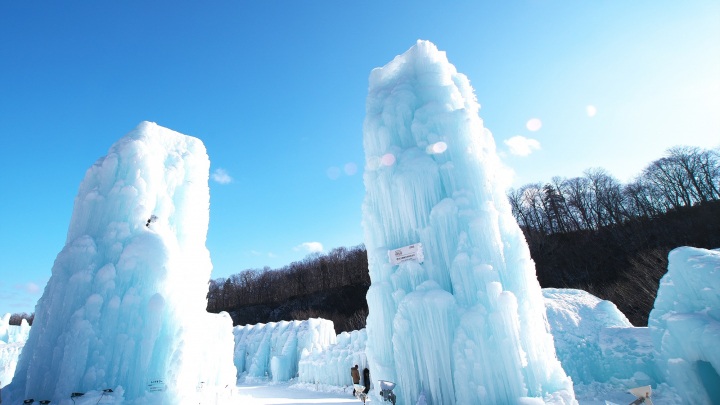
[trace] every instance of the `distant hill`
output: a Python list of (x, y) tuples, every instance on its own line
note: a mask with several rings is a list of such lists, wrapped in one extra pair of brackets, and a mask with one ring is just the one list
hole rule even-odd
[[(674, 247), (689, 246), (708, 248), (720, 248), (720, 200), (671, 212), (654, 219), (647, 219), (595, 231), (580, 231), (529, 238), (531, 254), (535, 262), (539, 282), (543, 288), (573, 288), (585, 290), (601, 298), (613, 301), (635, 326), (645, 326), (657, 292), (659, 281), (667, 270), (667, 255)], [(272, 322), (317, 317), (333, 320), (337, 333), (363, 328), (368, 309), (365, 297), (369, 284), (368, 274), (362, 283), (330, 288), (261, 303), (250, 303), (218, 309), (228, 311), (236, 325)], [(273, 270), (277, 285), (287, 285), (291, 276), (281, 270)], [(366, 254), (363, 246), (356, 248), (355, 257)], [(318, 256), (307, 263), (322, 260)]]
[(533, 237), (529, 242), (532, 257), (536, 263), (538, 279), (542, 287), (571, 288), (583, 289), (598, 297), (614, 302), (635, 326), (646, 326), (649, 314), (653, 306), (660, 279), (667, 271), (667, 257), (670, 250), (683, 245), (711, 249), (720, 247), (720, 200), (699, 205), (671, 211), (651, 219), (645, 218), (592, 231), (582, 231)]
[[(649, 164), (633, 182), (623, 185), (602, 169), (588, 169), (583, 176), (569, 179), (556, 177), (548, 184), (529, 184), (507, 193), (513, 212), (527, 240), (541, 287), (583, 289), (599, 297), (614, 302), (635, 326), (645, 326), (656, 295), (659, 281), (667, 269), (667, 255), (674, 247), (691, 246), (711, 249), (720, 247), (720, 149), (708, 150), (692, 147), (675, 147), (667, 151), (665, 156)], [(367, 314), (366, 292), (370, 284), (365, 247), (360, 245), (352, 248), (337, 248), (325, 255), (315, 254), (279, 269), (247, 270), (226, 279), (211, 280), (208, 296), (208, 312), (228, 311), (237, 325), (317, 317), (333, 320), (337, 332), (363, 328)]]

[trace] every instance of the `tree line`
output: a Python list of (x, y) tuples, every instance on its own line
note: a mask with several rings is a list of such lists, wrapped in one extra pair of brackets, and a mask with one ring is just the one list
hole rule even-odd
[(216, 312), (251, 305), (281, 303), (292, 297), (301, 296), (348, 286), (359, 285), (370, 286), (366, 251), (363, 244), (351, 248), (338, 247), (326, 254), (316, 253), (278, 269), (271, 269), (267, 266), (263, 269), (248, 269), (227, 278), (221, 278), (210, 281), (208, 296), (208, 312)]
[(628, 184), (623, 185), (603, 169), (589, 169), (580, 177), (568, 178), (554, 177), (550, 183), (532, 183), (509, 191), (508, 195), (513, 213), (519, 224), (531, 238), (536, 234), (547, 235), (597, 229), (617, 225), (641, 218), (655, 218), (671, 210), (676, 210), (720, 199), (720, 149), (710, 150), (686, 146), (670, 148), (664, 157), (649, 164), (635, 180)]
[(9, 325), (14, 325), (18, 326), (21, 325), (23, 319), (27, 320), (28, 324), (32, 325), (34, 318), (34, 312), (30, 314), (24, 312), (20, 313), (12, 313), (9, 319)]
[[(633, 181), (624, 185), (603, 169), (589, 169), (582, 176), (568, 179), (555, 176), (551, 182), (529, 184), (507, 192), (513, 214), (523, 230), (536, 266), (538, 279), (542, 287), (579, 288), (614, 302), (635, 325), (645, 325), (654, 301), (660, 279), (667, 269), (667, 254), (672, 248), (684, 245), (711, 248), (720, 245), (720, 150), (681, 146), (667, 150), (665, 156), (647, 165)], [(211, 280), (208, 298), (208, 311), (215, 312), (262, 304), (281, 303), (293, 297), (312, 294), (343, 286), (357, 284), (370, 285), (365, 247), (361, 245), (350, 249), (338, 248), (326, 255), (316, 254), (279, 269), (247, 270), (226, 279)], [(303, 315), (322, 314), (326, 309), (295, 312), (296, 319), (304, 319)], [(356, 319), (366, 314), (366, 302), (358, 303)], [(351, 322), (333, 316), (335, 322), (342, 321), (344, 325), (363, 324), (357, 319)]]
[(695, 147), (681, 146), (667, 150), (665, 156), (648, 164), (633, 181), (624, 185), (602, 169), (587, 170), (582, 177), (568, 178), (553, 177), (552, 182), (528, 184), (507, 193), (513, 212), (526, 237), (541, 286), (583, 289), (599, 297), (614, 302), (634, 325), (646, 325), (649, 313), (653, 306), (660, 279), (667, 270), (667, 255), (671, 249), (685, 245), (706, 248), (720, 247), (720, 149), (703, 149)]

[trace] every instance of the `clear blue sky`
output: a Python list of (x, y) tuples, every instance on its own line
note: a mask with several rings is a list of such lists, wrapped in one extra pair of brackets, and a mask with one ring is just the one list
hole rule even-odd
[[(603, 167), (624, 183), (669, 147), (680, 144), (708, 147), (720, 146), (720, 2), (714, 1), (337, 1), (62, 1), (0, 1), (0, 214), (0, 312), (32, 311), (48, 279), (56, 255), (63, 247), (77, 189), (88, 167), (143, 119), (204, 140), (217, 178), (211, 181), (211, 219), (207, 240), (214, 264), (213, 278), (223, 277), (248, 268), (279, 267), (307, 256), (310, 241), (325, 249), (362, 244), (361, 203), (364, 196), (362, 126), (369, 73), (424, 38), (435, 43), (472, 82), (482, 107), (480, 115), (493, 133), (503, 160), (515, 173), (514, 185), (580, 175), (588, 167)], [(528, 131), (526, 124), (533, 117), (543, 121), (540, 130)]]

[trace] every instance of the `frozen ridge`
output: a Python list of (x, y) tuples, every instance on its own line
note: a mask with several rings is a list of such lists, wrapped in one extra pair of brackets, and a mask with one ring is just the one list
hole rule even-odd
[[(86, 173), (77, 194), (65, 246), (57, 256), (50, 279), (35, 309), (35, 319), (17, 365), (13, 381), (3, 392), (3, 400), (15, 404), (29, 398), (69, 404), (71, 393), (80, 392), (93, 397), (92, 404), (101, 396), (125, 404), (192, 403), (200, 392), (214, 391), (212, 395), (222, 396), (222, 391), (235, 386), (235, 368), (232, 362), (233, 345), (232, 322), (227, 314), (206, 314), (206, 296), (212, 265), (205, 243), (209, 217), (209, 160), (202, 141), (144, 121), (111, 147), (107, 155), (94, 163)], [(105, 396), (102, 390), (114, 390)]]
[[(479, 105), (467, 77), (459, 73), (431, 42), (419, 41), (410, 50), (370, 74), (364, 130), (366, 196), (363, 205), (363, 222), (372, 284), (368, 292), (367, 355), (373, 379), (396, 381), (398, 402), (407, 405), (424, 396), (428, 404), (501, 404), (542, 402), (564, 404), (576, 403), (572, 383), (558, 361), (546, 317), (543, 298), (526, 242), (515, 220), (505, 194), (506, 186), (493, 139), (478, 115)], [(389, 262), (388, 252), (421, 242), (424, 260), (405, 261), (396, 266)]]

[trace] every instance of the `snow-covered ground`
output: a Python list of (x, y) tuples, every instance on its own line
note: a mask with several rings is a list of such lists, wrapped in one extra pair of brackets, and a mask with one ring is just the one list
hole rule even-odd
[[(310, 384), (286, 382), (284, 383), (268, 383), (244, 384), (238, 385), (237, 390), (238, 403), (253, 405), (262, 405), (281, 404), (285, 405), (300, 404), (312, 404), (335, 405), (357, 403), (361, 403), (361, 401), (352, 395), (352, 388), (348, 387), (341, 389), (337, 387), (327, 386), (321, 386)], [(370, 398), (365, 402), (370, 403)]]
[[(288, 382), (278, 383), (266, 382), (239, 384), (234, 394), (238, 404), (261, 405), (268, 405), (281, 404), (285, 405), (300, 404), (313, 404), (334, 405), (355, 403), (360, 404), (360, 400), (352, 396), (352, 388), (348, 386), (344, 387)], [(575, 391), (576, 397), (580, 405), (606, 405), (606, 401), (622, 405), (630, 403), (636, 398), (619, 385), (593, 383), (589, 385), (575, 385)], [(653, 393), (653, 402), (657, 405), (676, 403), (676, 398), (673, 394), (667, 395), (661, 392)], [(368, 398), (365, 403), (383, 404), (382, 402)]]

